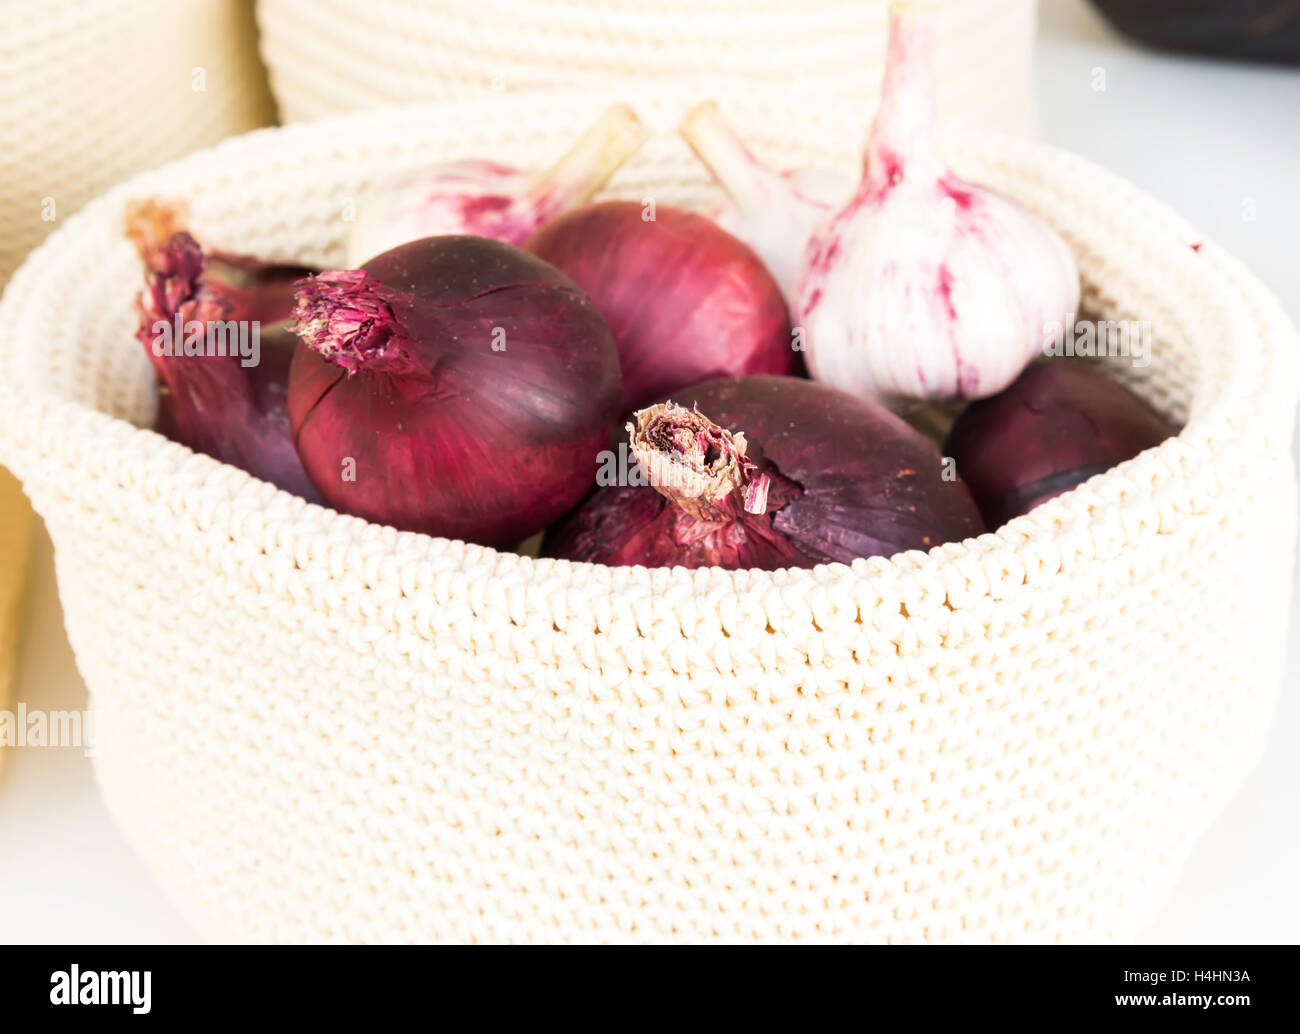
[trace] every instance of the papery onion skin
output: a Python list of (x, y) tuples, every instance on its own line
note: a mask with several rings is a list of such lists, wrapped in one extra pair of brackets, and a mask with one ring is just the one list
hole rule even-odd
[[(136, 239), (146, 266), (146, 285), (135, 302), (139, 320), (137, 334), (153, 367), (159, 387), (158, 431), (176, 442), (237, 467), (313, 502), (320, 498), (306, 474), (291, 442), (287, 405), (288, 370), (297, 342), (284, 321), (262, 325), (262, 318), (286, 310), (293, 293), (277, 267), (265, 266), (254, 259), (223, 258), (216, 273), (198, 242), (183, 230), (161, 242), (155, 237)], [(158, 323), (174, 328), (178, 316), (182, 326), (193, 320), (208, 326), (217, 321), (249, 321), (246, 334), (258, 333), (255, 365), (245, 365), (240, 355), (178, 354), (159, 347)], [(273, 279), (260, 278), (259, 269), (277, 269)]]
[(995, 396), (971, 404), (956, 421), (944, 449), (971, 490), (990, 528), (999, 526), (1178, 433), (1176, 427), (1133, 391), (1081, 361), (1043, 361), (1028, 368), (1009, 388)]
[(715, 425), (744, 436), (748, 460), (770, 481), (764, 514), (740, 515), (713, 525), (692, 519), (654, 487), (602, 487), (545, 538), (546, 555), (617, 566), (626, 565), (769, 569), (804, 567), (931, 547), (983, 533), (985, 529), (973, 500), (960, 480), (945, 480), (943, 460), (931, 443), (884, 408), (823, 385), (792, 377), (755, 376), (714, 380), (675, 393), (683, 406), (691, 406)]
[(413, 242), (380, 255), (356, 271), (331, 271), (303, 283), (298, 292), (297, 327), (303, 342), (295, 354), (290, 379), (290, 414), (297, 447), (315, 484), (334, 507), (385, 525), (493, 546), (509, 546), (544, 528), (576, 504), (595, 478), (597, 453), (607, 447), (616, 423), (620, 387), (617, 355), (607, 327), (592, 303), (568, 278), (541, 260), (509, 245), (479, 237), (445, 236)]
[(702, 215), (663, 205), (654, 206), (652, 220), (641, 202), (611, 201), (579, 208), (547, 224), (527, 243), (527, 249), (564, 271), (588, 294), (604, 316), (618, 346), (623, 378), (622, 408), (625, 412), (704, 379), (745, 374), (789, 374), (800, 366), (784, 299), (770, 273), (753, 250)]

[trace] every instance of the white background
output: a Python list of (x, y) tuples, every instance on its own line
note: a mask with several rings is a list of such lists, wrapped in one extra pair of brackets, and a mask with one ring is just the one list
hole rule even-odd
[[(1044, 0), (1038, 57), (1039, 121), (1043, 139), (1106, 165), (1181, 212), (1252, 267), (1300, 321), (1300, 265), (1294, 244), (1300, 231), (1300, 71), (1165, 56), (1142, 51), (1115, 36), (1082, 0)], [(0, 790), (0, 942), (188, 942), (195, 937), (160, 893), (113, 826), (93, 784), (90, 762), (75, 750), (10, 750)], [(1300, 620), (1293, 609), (1288, 666), (1272, 740), (1261, 765), (1198, 846), (1168, 904), (1144, 938), (1155, 943), (1300, 942)], [(85, 708), (86, 694), (64, 635), (52, 571), (50, 545), (42, 533), (35, 552), (17, 694), (31, 709)], [(1093, 90), (1095, 69), (1104, 69), (1105, 91)], [(1248, 200), (1254, 200), (1255, 220), (1242, 219)]]

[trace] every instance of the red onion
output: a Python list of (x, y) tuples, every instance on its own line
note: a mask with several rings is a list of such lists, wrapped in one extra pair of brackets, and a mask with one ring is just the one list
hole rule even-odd
[(128, 228), (147, 264), (146, 285), (136, 301), (139, 323), (137, 337), (144, 344), (159, 383), (158, 430), (174, 440), (310, 500), (320, 499), (301, 465), (290, 436), (287, 402), (288, 369), (297, 342), (285, 323), (262, 325), (263, 318), (275, 318), (292, 298), (285, 269), (231, 256), (211, 262), (189, 232), (175, 232), (160, 244), (157, 236), (175, 223), (156, 222), (149, 231), (136, 222)]
[(971, 404), (955, 423), (945, 447), (969, 487), (990, 527), (997, 527), (1176, 434), (1176, 428), (1128, 388), (1080, 362), (1056, 361), (1034, 364), (1001, 394)]
[(984, 532), (976, 506), (961, 481), (945, 479), (942, 458), (926, 439), (879, 405), (810, 381), (789, 377), (755, 376), (710, 381), (680, 394), (695, 408), (669, 403), (642, 410), (627, 430), (641, 476), (636, 484), (599, 488), (582, 507), (546, 536), (545, 550), (551, 556), (615, 565), (751, 568), (806, 567), (935, 546)]
[(618, 416), (619, 372), (614, 342), (595, 307), (569, 279), (538, 258), (509, 245), (479, 237), (443, 236), (412, 242), (375, 257), (358, 270), (325, 272), (300, 284), (296, 312), (301, 345), (294, 356), (288, 399), (295, 441), (311, 479), (334, 507), (394, 527), (492, 545), (510, 545), (544, 528), (580, 500), (595, 476), (597, 452), (607, 446)]
[(541, 224), (590, 199), (610, 177), (643, 143), (645, 132), (633, 111), (623, 103), (609, 108), (553, 166), (537, 174), (490, 162), (471, 160), (449, 162), (387, 182), (361, 200), (356, 223), (347, 239), (346, 258), (354, 266), (402, 243), (434, 235), (467, 234), (490, 237), (520, 246)]
[(798, 365), (787, 309), (777, 284), (752, 249), (702, 215), (660, 205), (653, 209), (631, 201), (613, 201), (579, 208), (545, 225), (527, 244), (528, 249), (568, 274), (590, 296), (607, 321), (619, 351), (622, 368), (624, 412), (703, 379), (751, 373), (793, 373)]

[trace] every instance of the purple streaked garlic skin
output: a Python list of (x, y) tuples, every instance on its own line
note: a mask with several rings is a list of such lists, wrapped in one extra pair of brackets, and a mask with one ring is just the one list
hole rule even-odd
[(934, 132), (934, 27), (928, 11), (906, 3), (893, 5), (882, 102), (868, 139), (862, 180), (848, 204), (811, 237), (797, 275), (792, 304), (795, 324), (804, 330), (809, 370), (818, 379), (863, 397), (953, 399), (986, 397), (1005, 388), (1042, 349), (1048, 327), (1072, 324), (1079, 301), (1079, 273), (1068, 247), (1047, 224), (1001, 193), (956, 178), (938, 154)]
[(710, 100), (693, 108), (677, 129), (700, 158), (727, 195), (727, 201), (706, 213), (721, 227), (750, 246), (762, 258), (787, 300), (791, 301), (802, 257), (811, 238), (853, 195), (856, 184), (853, 175), (816, 166), (777, 172), (759, 161), (723, 117), (716, 103)]
[(429, 236), (468, 235), (487, 237), (520, 246), (544, 223), (590, 199), (643, 143), (646, 133), (638, 118), (626, 104), (610, 107), (556, 164), (539, 174), (488, 161), (470, 160), (453, 161), (405, 175), (383, 184), (361, 199), (346, 245), (346, 264), (355, 267), (399, 245)]

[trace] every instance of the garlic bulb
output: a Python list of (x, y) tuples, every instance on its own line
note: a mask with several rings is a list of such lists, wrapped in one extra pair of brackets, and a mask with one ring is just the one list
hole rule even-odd
[(487, 161), (468, 160), (451, 162), (404, 176), (383, 185), (361, 199), (354, 224), (346, 242), (346, 266), (357, 267), (377, 255), (409, 241), (442, 234), (467, 234), (488, 237), (519, 246), (543, 223), (589, 200), (625, 161), (641, 146), (647, 134), (634, 112), (625, 103), (611, 107), (554, 166), (538, 175)]
[(749, 150), (723, 116), (714, 101), (707, 101), (693, 108), (677, 129), (728, 195), (728, 202), (707, 213), (718, 224), (750, 246), (761, 258), (790, 302), (802, 255), (810, 238), (853, 194), (856, 179), (847, 173), (815, 167), (778, 172), (762, 164)]
[(984, 397), (1004, 389), (1041, 350), (1049, 326), (1072, 324), (1079, 300), (1079, 278), (1074, 260), (1063, 241), (1046, 224), (1007, 197), (955, 177), (940, 158), (934, 138), (934, 28), (928, 9), (901, 2), (890, 9), (890, 30), (882, 101), (868, 140), (862, 180), (848, 204), (815, 233), (804, 254), (793, 298), (794, 323), (804, 329), (809, 369), (815, 378), (860, 395), (943, 399)]

